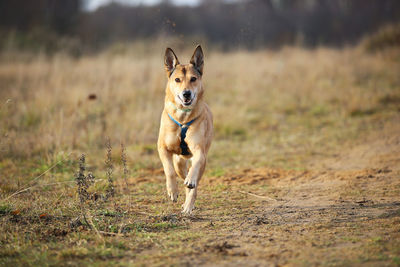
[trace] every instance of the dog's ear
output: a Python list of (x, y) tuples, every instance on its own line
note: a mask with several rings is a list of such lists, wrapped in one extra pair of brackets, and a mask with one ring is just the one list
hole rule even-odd
[(172, 73), (176, 66), (177, 65), (179, 64), (179, 61), (177, 57), (171, 48), (167, 48), (165, 52), (164, 61), (165, 67), (168, 77), (170, 77)]
[(202, 49), (200, 45), (198, 45), (195, 50), (193, 55), (190, 61), (190, 63), (194, 65), (195, 69), (200, 73), (201, 76), (203, 73), (204, 59), (204, 55)]

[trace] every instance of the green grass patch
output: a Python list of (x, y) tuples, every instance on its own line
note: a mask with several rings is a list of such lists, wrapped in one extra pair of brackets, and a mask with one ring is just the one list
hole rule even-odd
[(6, 203), (0, 203), (0, 216), (8, 215), (13, 209), (13, 208), (10, 204)]
[(207, 176), (221, 177), (221, 176), (225, 175), (226, 171), (225, 169), (218, 167), (216, 167), (212, 169), (207, 171)]

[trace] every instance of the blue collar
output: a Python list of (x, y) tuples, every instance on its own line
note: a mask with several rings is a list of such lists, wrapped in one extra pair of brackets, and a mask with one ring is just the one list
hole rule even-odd
[(176, 120), (168, 113), (167, 113), (170, 119), (180, 127), (182, 128), (186, 127), (186, 128), (190, 126), (197, 118), (194, 119), (185, 124), (182, 124)]
[(176, 120), (168, 113), (167, 113), (170, 119), (181, 128), (181, 139), (180, 143), (181, 153), (183, 155), (190, 155), (189, 149), (187, 144), (184, 139), (185, 139), (188, 128), (197, 118), (194, 119), (185, 124), (182, 124)]

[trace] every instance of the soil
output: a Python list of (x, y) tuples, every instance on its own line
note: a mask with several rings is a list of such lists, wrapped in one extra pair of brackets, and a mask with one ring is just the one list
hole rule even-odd
[[(0, 263), (21, 265), (32, 258), (31, 251), (37, 255), (45, 251), (46, 255), (36, 265), (53, 260), (56, 266), (71, 258), (71, 265), (103, 265), (105, 258), (110, 265), (166, 266), (332, 266), (400, 266), (400, 123), (396, 122), (376, 131), (333, 157), (313, 162), (304, 170), (291, 170), (272, 168), (260, 168), (235, 170), (218, 177), (206, 177), (201, 181), (196, 208), (192, 216), (180, 215), (180, 204), (184, 202), (181, 196), (174, 204), (165, 195), (163, 169), (147, 170), (126, 181), (131, 191), (116, 198), (121, 202), (113, 203), (115, 211), (103, 213), (93, 210), (98, 227), (105, 236), (97, 242), (96, 233), (74, 216), (70, 217), (57, 216), (42, 212), (29, 215), (27, 211), (15, 210), (2, 218), (4, 233), (13, 232), (17, 236), (28, 232), (32, 235), (39, 249), (32, 249), (29, 244), (19, 252), (18, 247), (3, 253), (4, 259)], [(47, 254), (48, 244), (56, 246)], [(108, 226), (122, 227), (116, 232)], [(127, 207), (125, 203), (130, 203), (130, 198), (135, 201)], [(117, 187), (125, 187), (125, 182)], [(184, 191), (181, 183), (180, 192)], [(22, 255), (28, 254), (25, 260)], [(112, 250), (106, 246), (114, 246)]]
[[(285, 265), (399, 265), (400, 243), (400, 122), (387, 129), (382, 129), (372, 134), (363, 142), (334, 157), (319, 162), (311, 162), (309, 170), (300, 171), (264, 168), (243, 170), (219, 177), (208, 178), (203, 184), (223, 184), (229, 186), (229, 195), (239, 192), (255, 202), (246, 210), (241, 206), (230, 209), (225, 218), (213, 219), (212, 211), (203, 210), (198, 213), (198, 220), (193, 222), (193, 229), (205, 227), (201, 221), (210, 221), (214, 224), (225, 224), (206, 243), (198, 245), (199, 255), (186, 258), (188, 265), (221, 266), (243, 265), (250, 266)], [(226, 201), (236, 201), (227, 196)]]

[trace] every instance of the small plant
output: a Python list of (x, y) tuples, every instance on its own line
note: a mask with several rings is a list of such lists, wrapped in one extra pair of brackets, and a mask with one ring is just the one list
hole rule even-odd
[(129, 171), (127, 167), (127, 161), (126, 150), (123, 143), (121, 141), (121, 163), (123, 168), (123, 172), (122, 174), (125, 184), (125, 186), (124, 191), (129, 194), (130, 194), (129, 186), (128, 181), (128, 177)]
[(127, 168), (127, 161), (126, 154), (126, 150), (123, 143), (121, 141), (121, 161), (123, 168), (123, 177), (126, 185), (126, 189), (128, 189), (129, 191), (128, 185), (127, 176), (129, 172)]
[(125, 187), (124, 190), (127, 195), (128, 193), (129, 208), (129, 212), (131, 209), (131, 197), (127, 176), (128, 178), (129, 171), (127, 167), (127, 163), (126, 150), (123, 143), (121, 141), (121, 161), (123, 169), (123, 178), (125, 183)]
[(82, 154), (79, 160), (79, 169), (76, 175), (76, 180), (78, 188), (78, 193), (80, 204), (81, 215), (88, 226), (96, 232), (98, 236), (102, 239), (102, 237), (93, 222), (92, 217), (90, 213), (90, 207), (92, 203), (90, 200), (92, 200), (91, 194), (88, 193), (87, 189), (94, 183), (95, 177), (90, 173), (87, 175), (85, 175), (86, 166), (85, 165), (85, 156), (86, 155)]
[(106, 145), (107, 151), (106, 156), (106, 160), (105, 162), (107, 170), (106, 171), (108, 186), (106, 194), (106, 199), (109, 199), (110, 197), (114, 197), (115, 193), (115, 190), (113, 182), (113, 173), (112, 154), (112, 148), (110, 138), (107, 138)]
[[(107, 137), (106, 146), (107, 150), (105, 163), (106, 167), (106, 177), (107, 187), (105, 193), (100, 193), (96, 192), (95, 187), (91, 187), (95, 182), (95, 176), (91, 173), (85, 174), (86, 168), (86, 158), (84, 153), (79, 159), (79, 168), (75, 176), (77, 185), (77, 191), (79, 198), (79, 205), (81, 213), (80, 215), (73, 224), (78, 224), (82, 218), (84, 222), (100, 236), (103, 234), (107, 235), (111, 233), (107, 232), (98, 231), (93, 221), (102, 221), (100, 220), (94, 220), (92, 214), (96, 214), (100, 216), (105, 214), (98, 213), (99, 210), (104, 210), (106, 202), (115, 196), (115, 191), (113, 175), (114, 167), (112, 161), (112, 149), (110, 139)], [(103, 227), (99, 225), (100, 229), (111, 229), (112, 227), (117, 227), (119, 235), (125, 227), (122, 222), (122, 218), (124, 215), (123, 207), (117, 202), (113, 201), (112, 205), (114, 209), (111, 213), (107, 211), (107, 214), (118, 214), (118, 216), (114, 216), (113, 224)], [(121, 163), (123, 172), (122, 175), (126, 186), (124, 189), (128, 195), (129, 207), (129, 212), (131, 209), (131, 198), (128, 185), (127, 177), (129, 172), (128, 170), (126, 152), (124, 145), (121, 142)]]
[(89, 187), (93, 184), (95, 179), (94, 175), (90, 172), (86, 177), (85, 172), (86, 168), (85, 163), (85, 154), (84, 155), (83, 153), (79, 159), (79, 169), (76, 175), (76, 180), (78, 188), (78, 194), (80, 201), (81, 208), (88, 203), (88, 200), (91, 199), (91, 194), (87, 191)]
[[(125, 187), (124, 188), (125, 194), (128, 194), (128, 213), (130, 213), (132, 206), (131, 208), (132, 203), (131, 198), (131, 194), (129, 188), (128, 180), (127, 177), (129, 173), (127, 166), (127, 163), (126, 150), (124, 145), (121, 141), (121, 161), (123, 169), (123, 171), (122, 175), (125, 183)], [(120, 232), (123, 231), (124, 227), (125, 228), (127, 227), (122, 225), (120, 227)]]

